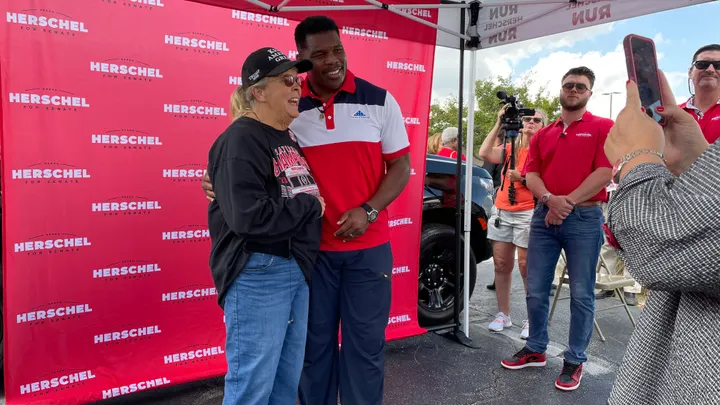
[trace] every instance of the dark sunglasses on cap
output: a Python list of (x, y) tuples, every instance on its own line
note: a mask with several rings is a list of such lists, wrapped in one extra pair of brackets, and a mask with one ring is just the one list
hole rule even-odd
[(562, 88), (566, 91), (572, 91), (574, 87), (577, 91), (577, 92), (582, 94), (583, 93), (588, 90), (588, 88), (585, 84), (581, 83), (575, 83), (570, 82), (563, 84)]
[(537, 124), (539, 124), (542, 122), (542, 118), (538, 117), (523, 117), (523, 122), (528, 123), (532, 121)]
[(693, 63), (694, 67), (698, 69), (703, 70), (708, 69), (711, 64), (713, 66), (715, 70), (720, 70), (720, 61), (716, 61), (698, 60)]

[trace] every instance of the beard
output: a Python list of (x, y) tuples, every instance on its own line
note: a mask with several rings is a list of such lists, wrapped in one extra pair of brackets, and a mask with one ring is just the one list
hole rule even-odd
[(576, 101), (568, 101), (566, 97), (560, 96), (560, 103), (562, 108), (568, 111), (576, 111), (585, 108), (589, 100), (590, 99), (579, 99)]

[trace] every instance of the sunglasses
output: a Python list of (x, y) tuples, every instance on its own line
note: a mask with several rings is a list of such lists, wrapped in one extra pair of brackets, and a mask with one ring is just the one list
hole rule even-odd
[(574, 87), (576, 89), (578, 93), (582, 94), (588, 90), (588, 88), (585, 84), (581, 83), (573, 83), (569, 82), (562, 85), (563, 89), (568, 92), (572, 91)]
[(537, 124), (539, 124), (542, 122), (542, 118), (538, 117), (523, 117), (522, 121), (526, 123), (533, 122)]
[(709, 68), (710, 64), (711, 65), (713, 66), (715, 70), (720, 70), (720, 61), (714, 61), (698, 60), (693, 63), (694, 67), (695, 67), (700, 70), (704, 70)]
[(286, 75), (278, 79), (281, 80), (287, 87), (291, 87), (296, 83), (300, 86), (302, 86), (302, 78), (299, 76), (290, 75)]

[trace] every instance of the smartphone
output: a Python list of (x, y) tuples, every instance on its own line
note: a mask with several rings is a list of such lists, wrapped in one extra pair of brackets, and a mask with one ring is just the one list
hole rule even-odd
[(656, 107), (664, 105), (660, 83), (655, 45), (652, 39), (633, 34), (625, 36), (623, 43), (626, 59), (627, 70), (629, 79), (633, 80), (638, 86), (642, 106), (644, 107), (648, 115), (661, 125), (665, 125), (664, 118), (655, 112)]

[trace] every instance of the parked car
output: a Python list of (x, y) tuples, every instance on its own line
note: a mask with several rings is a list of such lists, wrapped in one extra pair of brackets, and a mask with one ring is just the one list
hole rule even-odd
[[(418, 311), (418, 320), (421, 327), (427, 328), (443, 325), (452, 321), (454, 312), (454, 286), (457, 257), (455, 195), (462, 199), (464, 188), (464, 173), (461, 182), (463, 188), (460, 193), (455, 193), (455, 184), (457, 164), (455, 159), (428, 154), (426, 162), (425, 187), (422, 220), (422, 230), (420, 248)], [(477, 264), (489, 259), (492, 255), (492, 250), (487, 237), (487, 222), (493, 202), (494, 191), (492, 178), (486, 170), (473, 164), (472, 169), (472, 218), (470, 234), (470, 296), (473, 292), (476, 280)], [(464, 280), (461, 273), (461, 295), (463, 290)], [(463, 174), (467, 165), (463, 162)]]

